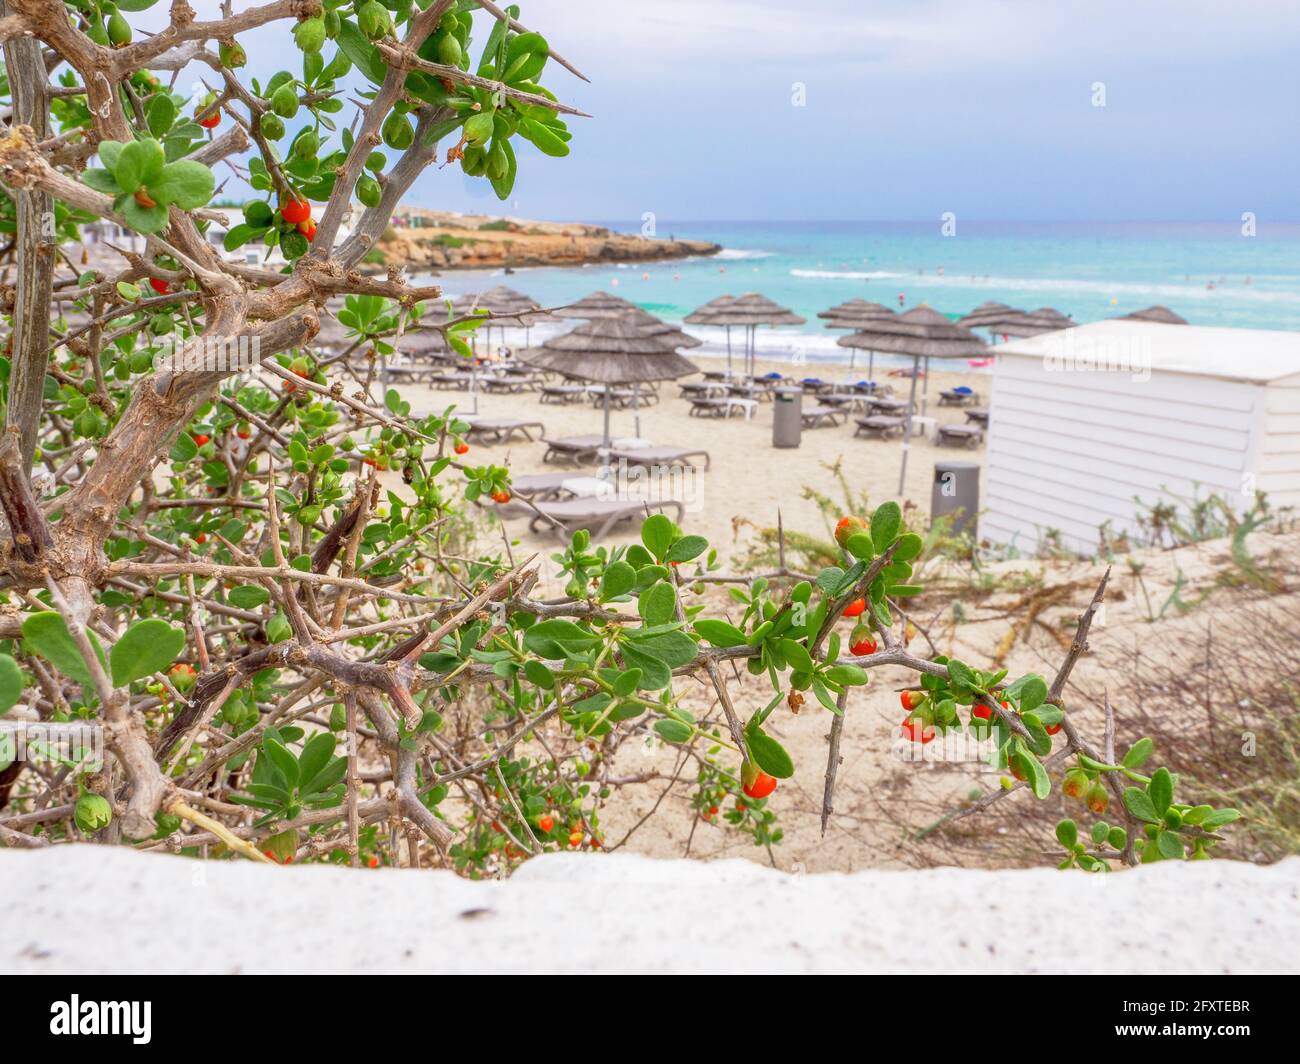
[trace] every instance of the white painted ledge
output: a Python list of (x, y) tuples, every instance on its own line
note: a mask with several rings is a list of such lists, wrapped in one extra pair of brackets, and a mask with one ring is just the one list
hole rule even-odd
[(991, 872), (947, 870), (790, 876), (743, 861), (659, 861), (631, 855), (552, 855), (533, 860), (507, 882), (469, 882), (448, 873), (315, 867), (270, 868), (245, 862), (203, 862), (82, 845), (35, 851), (0, 850), (0, 970), (12, 973), (217, 972), (769, 972), (1118, 972), (1223, 973), (1300, 971), (1300, 857), (1267, 868), (1223, 861), (1159, 865), (1101, 877), (1045, 870)]

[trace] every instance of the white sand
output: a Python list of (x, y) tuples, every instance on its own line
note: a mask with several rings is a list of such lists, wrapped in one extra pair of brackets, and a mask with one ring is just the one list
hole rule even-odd
[[(775, 526), (780, 508), (786, 527), (826, 537), (828, 531), (814, 503), (802, 497), (805, 485), (839, 500), (842, 494), (825, 466), (841, 457), (853, 490), (867, 492), (873, 506), (897, 495), (902, 440), (854, 439), (853, 414), (846, 425), (805, 430), (799, 449), (777, 449), (772, 446), (773, 403), (761, 402), (752, 420), (692, 418), (675, 382), (663, 382), (658, 403), (640, 411), (641, 435), (656, 444), (708, 449), (712, 458), (712, 469), (688, 487), (690, 506), (682, 524), (690, 532), (705, 535), (725, 558), (736, 542), (734, 521), (744, 518), (764, 526)], [(550, 437), (601, 433), (604, 412), (591, 404), (542, 405), (536, 392), (514, 395), (478, 394), (478, 412), (485, 417), (543, 421)], [(912, 441), (905, 497), (919, 504), (927, 525), (935, 459), (982, 462), (984, 450), (936, 446), (923, 436)], [(568, 469), (579, 475), (592, 470), (541, 462), (547, 445), (516, 440), (509, 445), (473, 446), (466, 462), (508, 464), (515, 475)], [(932, 371), (928, 412), (942, 423), (966, 423), (963, 410), (938, 406), (938, 392), (964, 382), (981, 392), (986, 406), (992, 379), (983, 374)], [(439, 412), (454, 402), (464, 412), (472, 407), (467, 393), (403, 385), (399, 391), (417, 413)], [(848, 367), (759, 362), (759, 373), (776, 370), (793, 377), (818, 376), (826, 380), (847, 380)], [(613, 436), (633, 436), (635, 413), (629, 408), (611, 412)], [(524, 519), (508, 522), (508, 531), (530, 545), (554, 545), (555, 539), (528, 535)], [(878, 367), (875, 379), (893, 386), (896, 397), (906, 398), (909, 380), (886, 377)], [(701, 368), (722, 369), (725, 363), (701, 359)], [(804, 409), (816, 403), (815, 397), (803, 396)], [(613, 541), (627, 541), (627, 531)], [(401, 480), (389, 477), (395, 489)]]
[(447, 872), (354, 871), (329, 867), (269, 868), (242, 861), (204, 862), (91, 846), (62, 847), (42, 852), (0, 851), (0, 879), (7, 891), (0, 919), (0, 970), (18, 974), (174, 972), (180, 973), (581, 972), (1031, 972), (1294, 973), (1300, 969), (1300, 858), (1270, 867), (1224, 862), (1159, 865), (1104, 877), (1050, 870), (989, 872), (954, 870), (789, 876), (742, 862), (655, 861), (636, 856), (556, 855), (535, 859), (507, 882), (470, 882)]

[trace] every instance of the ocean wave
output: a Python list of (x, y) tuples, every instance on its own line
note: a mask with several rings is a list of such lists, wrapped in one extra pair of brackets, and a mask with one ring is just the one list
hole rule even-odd
[(1106, 297), (1125, 295), (1148, 298), (1159, 297), (1169, 301), (1229, 299), (1300, 304), (1300, 293), (1292, 291), (1272, 291), (1258, 286), (1229, 281), (1219, 284), (1216, 278), (1214, 289), (1206, 289), (1204, 280), (1179, 283), (1163, 283), (1037, 278), (1023, 278), (926, 273), (889, 275), (908, 277), (912, 283), (921, 288), (942, 288), (1057, 293), (1084, 293)]
[(847, 271), (821, 270), (801, 268), (794, 268), (789, 271), (791, 276), (818, 279), (846, 279), (850, 280), (873, 279), (882, 279), (909, 276), (902, 273), (882, 270), (868, 271)]
[(774, 252), (758, 249), (723, 248), (708, 258), (715, 260), (745, 260), (766, 258), (772, 256)]

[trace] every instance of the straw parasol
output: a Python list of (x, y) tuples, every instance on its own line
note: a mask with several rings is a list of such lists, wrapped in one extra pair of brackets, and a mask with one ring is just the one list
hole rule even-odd
[[(858, 330), (868, 328), (875, 322), (896, 317), (895, 312), (887, 306), (860, 298), (854, 298), (817, 314), (819, 318), (826, 320), (826, 328)], [(874, 362), (874, 351), (869, 351), (868, 379), (872, 377)], [(850, 371), (854, 368), (857, 348), (851, 348)]]
[(1121, 316), (1116, 320), (1133, 320), (1175, 325), (1188, 325), (1187, 320), (1162, 305), (1153, 305), (1153, 306)]
[(704, 304), (683, 319), (686, 324), (700, 324), (705, 325), (722, 324), (725, 329), (726, 337), (727, 361), (727, 371), (729, 375), (732, 367), (731, 324), (716, 323), (713, 316), (721, 310), (729, 306), (735, 302), (736, 297), (729, 295), (722, 295)]
[(921, 305), (891, 319), (882, 319), (855, 333), (837, 340), (838, 345), (910, 356), (914, 360), (900, 470), (899, 493), (903, 493), (912, 429), (912, 417), (915, 404), (917, 378), (921, 360), (927, 364), (931, 358), (945, 359), (978, 357), (986, 351), (986, 345), (976, 334), (925, 305)]
[[(467, 293), (453, 301), (452, 312), (458, 317), (466, 317), (485, 310), (491, 314), (482, 325), (487, 351), (491, 353), (491, 331), (494, 326), (500, 329), (503, 344), (507, 327), (519, 328), (525, 330), (525, 344), (528, 344), (528, 331), (535, 322), (548, 316), (538, 303), (522, 293), (503, 285), (499, 285), (480, 293)], [(477, 360), (472, 358), (470, 390), (473, 402), (473, 412), (477, 414)]]
[(1030, 337), (1071, 328), (1078, 324), (1068, 316), (1050, 307), (1043, 307), (1031, 312), (1018, 314), (999, 324), (997, 330), (1009, 336), (1020, 337)]
[(982, 304), (958, 320), (957, 324), (969, 329), (987, 329), (993, 332), (998, 332), (1002, 324), (1008, 321), (1017, 321), (1026, 316), (1026, 312), (1003, 303), (990, 301)]
[(805, 324), (805, 319), (758, 293), (747, 293), (720, 305), (717, 299), (705, 315), (703, 307), (685, 320), (689, 323), (695, 323), (726, 326), (741, 326), (746, 328), (748, 341), (746, 355), (748, 371), (752, 373), (751, 361), (756, 357), (753, 341), (758, 325), (776, 326)]
[(601, 291), (596, 291), (570, 304), (552, 311), (552, 317), (567, 319), (594, 320), (603, 318), (620, 317), (630, 312), (643, 309), (636, 304), (624, 298)]
[(591, 319), (569, 332), (549, 339), (539, 346), (522, 352), (519, 360), (536, 367), (557, 372), (567, 377), (605, 385), (604, 403), (603, 448), (608, 451), (610, 443), (610, 421), (609, 388), (623, 383), (637, 387), (641, 383), (673, 379), (700, 371), (695, 364), (678, 353), (659, 336), (647, 335), (644, 324), (620, 316)]
[(666, 345), (673, 348), (702, 346), (703, 341), (685, 332), (679, 327), (664, 321), (655, 315), (636, 305), (620, 317), (642, 326), (645, 334), (659, 337)]

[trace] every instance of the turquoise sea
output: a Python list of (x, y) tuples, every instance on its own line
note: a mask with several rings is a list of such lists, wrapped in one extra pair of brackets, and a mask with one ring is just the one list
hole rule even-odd
[[(961, 223), (953, 236), (942, 236), (938, 223), (699, 222), (672, 226), (672, 236), (709, 240), (724, 247), (720, 255), (657, 264), (599, 265), (576, 269), (524, 268), (512, 273), (448, 272), (439, 279), (448, 294), (455, 295), (505, 283), (548, 306), (560, 305), (597, 289), (616, 293), (675, 323), (696, 307), (720, 294), (759, 291), (808, 319), (804, 327), (759, 328), (756, 340), (761, 356), (818, 361), (847, 361), (848, 352), (833, 341), (844, 332), (824, 328), (816, 313), (857, 296), (899, 309), (924, 303), (955, 317), (990, 299), (1029, 311), (1049, 305), (1083, 323), (1162, 303), (1197, 325), (1300, 330), (1300, 225), (1259, 225), (1258, 235), (1244, 236), (1239, 225), (1201, 224)], [(708, 343), (693, 354), (719, 354), (723, 349), (722, 331), (687, 327)], [(609, 228), (636, 233), (640, 224), (613, 222)], [(671, 235), (661, 222), (659, 236)]]

